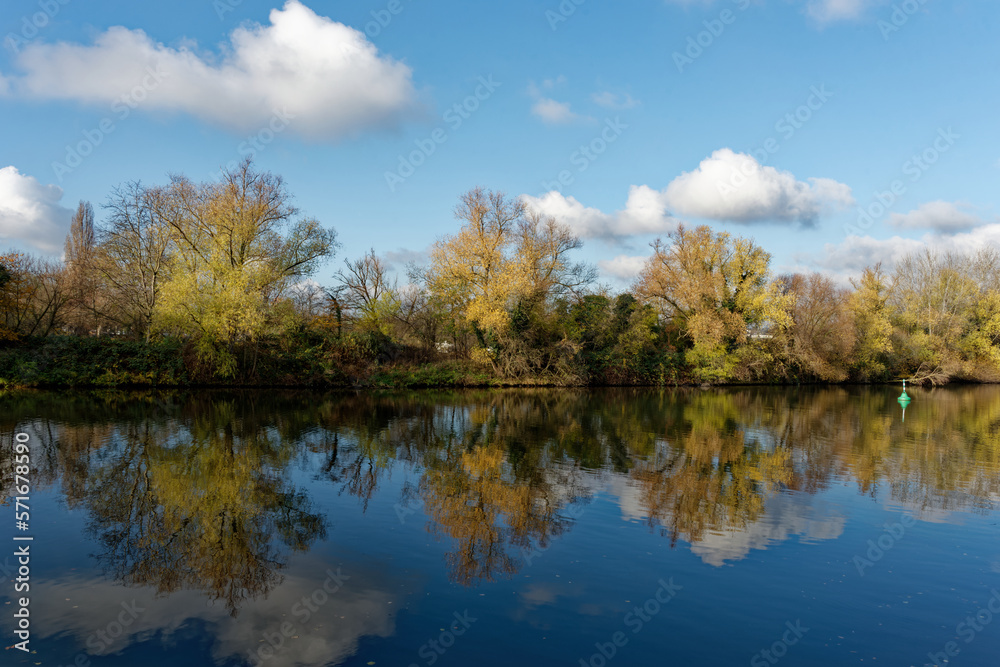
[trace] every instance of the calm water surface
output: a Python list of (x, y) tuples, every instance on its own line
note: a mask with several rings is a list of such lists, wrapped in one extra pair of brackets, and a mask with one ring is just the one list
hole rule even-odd
[(188, 392), (6, 393), (0, 396), (0, 487), (7, 502), (0, 510), (0, 564), (3, 646), (14, 644), (15, 546), (13, 434), (28, 433), (32, 457), (30, 610), (32, 652), (0, 651), (2, 665), (446, 666), (555, 665), (926, 665), (993, 667), (1000, 657), (1000, 387), (915, 389), (904, 419), (896, 388), (434, 392), (363, 394)]

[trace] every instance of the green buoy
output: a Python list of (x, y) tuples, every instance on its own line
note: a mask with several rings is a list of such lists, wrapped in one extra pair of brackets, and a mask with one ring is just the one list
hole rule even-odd
[(906, 381), (904, 378), (903, 383), (903, 391), (898, 400), (903, 410), (903, 420), (905, 423), (905, 411), (908, 405), (911, 403), (912, 399), (906, 392)]

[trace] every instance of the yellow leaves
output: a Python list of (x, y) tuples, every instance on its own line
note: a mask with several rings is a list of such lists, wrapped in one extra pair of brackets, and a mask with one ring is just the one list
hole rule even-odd
[(854, 315), (856, 326), (855, 369), (862, 379), (877, 378), (885, 375), (887, 371), (886, 360), (887, 356), (892, 350), (892, 339), (893, 328), (887, 303), (891, 292), (891, 286), (882, 272), (879, 264), (872, 268), (866, 268), (851, 297), (850, 308)]
[(566, 254), (582, 245), (566, 226), (550, 218), (544, 218), (526, 210), (522, 202), (500, 193), (475, 189), (462, 196), (456, 215), (465, 223), (457, 233), (439, 240), (431, 249), (431, 266), (426, 276), (429, 290), (439, 299), (460, 312), (468, 323), (484, 332), (503, 333), (510, 327), (510, 311), (519, 299), (545, 298), (569, 280), (568, 276), (578, 269), (568, 264)]
[(331, 255), (336, 245), (334, 232), (322, 228), (315, 220), (303, 220), (287, 228), (294, 211), (280, 177), (254, 170), (249, 160), (225, 174), (222, 184), (194, 184), (182, 177), (175, 177), (169, 187), (146, 192), (143, 196), (149, 199), (165, 222), (170, 236), (172, 271), (162, 290), (154, 315), (157, 329), (193, 336), (201, 358), (212, 363), (222, 376), (231, 376), (236, 368), (232, 347), (255, 341), (269, 333), (278, 333), (289, 321), (287, 308), (278, 307), (292, 281), (310, 274), (320, 259)]
[(653, 245), (655, 253), (643, 269), (636, 287), (638, 294), (654, 304), (684, 332), (692, 345), (686, 359), (696, 367), (694, 372), (704, 380), (724, 380), (730, 378), (741, 357), (739, 347), (748, 345), (748, 327), (783, 329), (792, 323), (788, 311), (792, 304), (791, 297), (781, 294), (777, 285), (771, 283), (769, 272), (770, 255), (750, 240), (731, 236), (726, 232), (715, 233), (705, 225), (689, 230), (682, 226), (670, 236), (670, 244), (657, 240)]

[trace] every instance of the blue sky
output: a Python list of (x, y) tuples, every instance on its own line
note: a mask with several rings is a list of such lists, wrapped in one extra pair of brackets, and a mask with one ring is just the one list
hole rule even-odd
[(984, 1), (906, 0), (688, 0), (514, 0), (493, 3), (417, 0), (330, 1), (178, 0), (171, 4), (75, 0), (7, 0), (0, 24), (0, 245), (59, 256), (72, 208), (83, 198), (99, 207), (116, 184), (131, 180), (162, 184), (174, 172), (204, 181), (251, 149), (259, 167), (282, 175), (302, 212), (336, 228), (344, 248), (316, 279), (327, 282), (344, 257), (357, 257), (371, 246), (397, 263), (417, 257), (438, 237), (458, 229), (451, 211), (460, 193), (477, 185), (504, 191), (571, 225), (585, 240), (582, 258), (599, 264), (604, 282), (624, 288), (650, 251), (647, 243), (684, 221), (752, 237), (774, 254), (774, 271), (820, 270), (845, 280), (871, 262), (892, 262), (922, 247), (963, 251), (1000, 243), (996, 190), (1000, 167), (1000, 127), (997, 123), (1000, 5)]

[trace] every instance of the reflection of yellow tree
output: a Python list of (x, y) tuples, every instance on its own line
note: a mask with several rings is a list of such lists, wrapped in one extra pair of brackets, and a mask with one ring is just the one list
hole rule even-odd
[(931, 391), (911, 390), (919, 404), (909, 410), (904, 425), (893, 396), (883, 396), (881, 400), (859, 401), (850, 468), (862, 489), (874, 494), (880, 484), (887, 487), (893, 500), (921, 509), (976, 509), (990, 507), (1000, 492), (1000, 398), (993, 387), (979, 387), (953, 391)]
[(437, 531), (455, 540), (456, 544), (446, 557), (453, 579), (464, 585), (470, 585), (480, 580), (492, 581), (496, 576), (508, 576), (516, 572), (520, 562), (506, 551), (508, 546), (526, 550), (534, 545), (545, 548), (551, 535), (561, 532), (565, 522), (557, 515), (558, 508), (549, 502), (540, 488), (517, 482), (512, 476), (503, 451), (498, 446), (482, 445), (431, 462), (421, 482), (421, 490), (427, 511)]
[(88, 500), (93, 516), (91, 527), (105, 547), (99, 558), (125, 585), (150, 585), (162, 593), (187, 588), (204, 589), (212, 600), (222, 600), (234, 616), (244, 601), (265, 594), (281, 580), (278, 571), (284, 565), (275, 537), (292, 549), (303, 550), (325, 533), (325, 521), (311, 510), (306, 494), (289, 487), (273, 465), (282, 459), (263, 433), (252, 428), (238, 436), (229, 425), (219, 430), (210, 424), (187, 430), (151, 427), (147, 424), (118, 434), (125, 440), (122, 452), (90, 474)]
[(769, 449), (757, 442), (747, 442), (745, 432), (735, 421), (737, 400), (733, 394), (697, 396), (683, 413), (684, 419), (668, 432), (668, 439), (654, 455), (639, 462), (630, 475), (638, 483), (650, 524), (658, 523), (669, 530), (673, 539), (681, 538), (697, 542), (706, 531), (744, 527), (764, 514), (766, 498), (780, 485), (787, 485), (791, 478), (789, 450), (782, 448)]
[[(305, 548), (324, 532), (324, 521), (281, 473), (303, 451), (328, 455), (322, 474), (366, 502), (378, 493), (382, 479), (397, 465), (411, 466), (421, 474), (419, 488), (433, 531), (451, 541), (447, 558), (453, 579), (468, 584), (510, 574), (520, 566), (521, 550), (543, 547), (571, 524), (565, 509), (588, 494), (583, 469), (630, 476), (650, 522), (667, 528), (675, 539), (698, 541), (712, 530), (737, 530), (767, 513), (767, 500), (778, 488), (813, 494), (842, 479), (851, 480), (863, 494), (928, 510), (977, 510), (995, 505), (1000, 493), (1000, 392), (993, 386), (910, 391), (915, 399), (902, 423), (896, 388), (746, 388), (725, 390), (473, 391), (313, 396), (251, 393), (203, 396), (109, 393), (70, 396), (19, 392), (0, 393), (4, 432), (24, 431), (28, 422), (38, 435), (32, 473), (37, 485), (61, 484), (68, 503), (89, 508), (92, 528), (103, 546), (100, 558), (125, 584), (150, 585), (165, 592), (182, 588), (203, 589), (235, 610), (244, 600), (268, 590), (278, 581), (285, 548)], [(10, 435), (0, 443), (0, 463), (9, 455)], [(13, 481), (0, 469), (0, 485)]]

